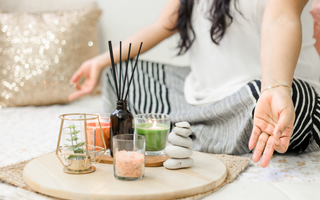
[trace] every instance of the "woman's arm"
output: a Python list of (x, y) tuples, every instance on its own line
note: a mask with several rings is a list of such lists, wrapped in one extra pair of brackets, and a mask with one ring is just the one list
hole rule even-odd
[[(299, 57), (302, 42), (301, 13), (308, 0), (268, 0), (263, 19), (261, 34), (261, 58), (262, 76), (261, 91), (268, 87), (286, 83), (291, 87), (295, 68)], [(271, 159), (274, 150), (283, 153), (287, 151), (289, 144), (290, 138), (293, 132), (293, 126), (295, 115), (291, 94), (289, 89), (281, 86), (273, 89), (264, 91), (261, 95), (257, 103), (254, 116), (254, 126), (249, 143), (249, 148), (252, 149), (255, 147), (253, 158), (253, 162), (258, 162), (262, 154), (261, 166), (266, 167)], [(260, 134), (265, 131), (268, 135)]]
[[(127, 60), (128, 49), (129, 43), (132, 43), (132, 46), (130, 54), (130, 59), (136, 56), (141, 42), (143, 42), (143, 46), (141, 50), (141, 53), (145, 52), (152, 48), (165, 39), (177, 32), (172, 30), (176, 23), (178, 16), (178, 12), (180, 1), (178, 0), (169, 0), (165, 6), (162, 12), (157, 20), (153, 23), (147, 26), (130, 36), (122, 42), (122, 60)], [(69, 96), (69, 100), (72, 100), (83, 95), (91, 92), (97, 84), (101, 72), (105, 67), (110, 65), (111, 63), (109, 52), (104, 52), (106, 53), (101, 54), (94, 58), (84, 62), (71, 78), (71, 82), (75, 84), (78, 90)], [(119, 46), (117, 46), (113, 49), (114, 57), (114, 61), (119, 63)], [(85, 82), (81, 85), (78, 84), (78, 82), (83, 76), (86, 78)]]
[(308, 1), (309, 0), (268, 0), (263, 19), (261, 34), (261, 55), (262, 77), (262, 90), (270, 85), (280, 84), (285, 82), (291, 86), (294, 72), (300, 52), (302, 40), (302, 30), (300, 17), (303, 9)]

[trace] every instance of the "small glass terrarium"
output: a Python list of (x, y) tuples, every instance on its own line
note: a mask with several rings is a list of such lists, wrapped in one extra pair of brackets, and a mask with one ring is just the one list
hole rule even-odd
[[(106, 151), (106, 145), (103, 134), (102, 135), (99, 133), (103, 133), (100, 121), (98, 115), (92, 114), (77, 114), (65, 114), (60, 116), (61, 123), (58, 142), (56, 152), (58, 158), (64, 166), (63, 170), (67, 173), (74, 174), (81, 174), (95, 172), (95, 167), (91, 164), (99, 162)], [(99, 131), (98, 130), (87, 125), (93, 122), (97, 122)], [(101, 145), (97, 145), (95, 141), (99, 136), (99, 140), (103, 142), (103, 146)]]

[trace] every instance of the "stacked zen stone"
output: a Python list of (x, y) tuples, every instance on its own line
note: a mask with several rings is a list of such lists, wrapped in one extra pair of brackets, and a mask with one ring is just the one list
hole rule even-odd
[(169, 135), (168, 138), (169, 142), (173, 145), (168, 145), (165, 150), (168, 156), (172, 157), (163, 163), (164, 167), (168, 168), (169, 169), (177, 169), (190, 167), (193, 163), (194, 162), (192, 158), (188, 158), (192, 155), (193, 151), (192, 152), (191, 147), (193, 147), (193, 142), (191, 138), (188, 136), (193, 132), (190, 128), (190, 124), (187, 122), (180, 122), (175, 124), (176, 127), (173, 130)]

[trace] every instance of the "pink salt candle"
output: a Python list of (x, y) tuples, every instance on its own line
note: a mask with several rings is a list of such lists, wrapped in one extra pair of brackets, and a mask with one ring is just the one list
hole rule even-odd
[(118, 176), (125, 177), (129, 177), (131, 178), (136, 177), (140, 177), (143, 175), (144, 161), (144, 155), (141, 153), (133, 151), (127, 151), (124, 150), (116, 152), (115, 156), (116, 172)]

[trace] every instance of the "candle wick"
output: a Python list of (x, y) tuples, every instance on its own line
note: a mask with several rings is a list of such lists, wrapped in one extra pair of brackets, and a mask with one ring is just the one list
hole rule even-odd
[(153, 128), (156, 128), (156, 122), (153, 123)]

